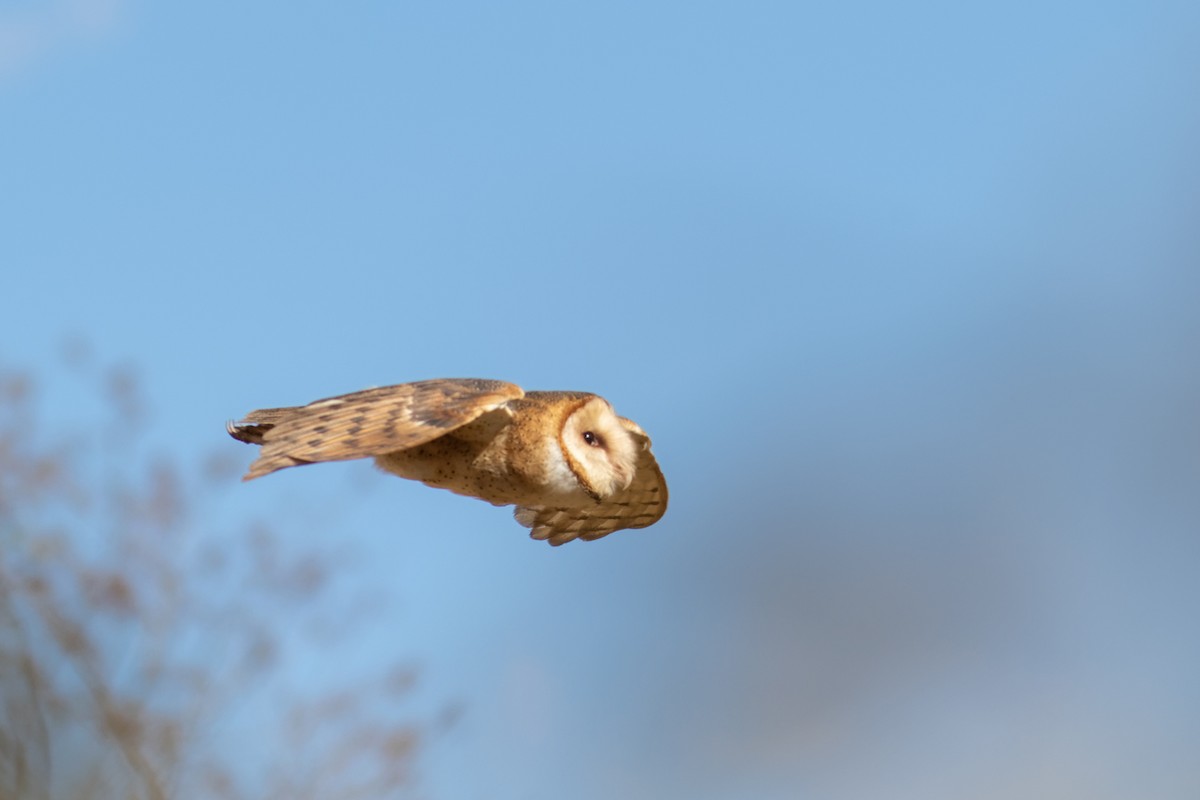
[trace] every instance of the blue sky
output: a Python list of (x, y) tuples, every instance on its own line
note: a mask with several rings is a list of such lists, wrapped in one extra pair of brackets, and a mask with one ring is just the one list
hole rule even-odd
[[(531, 388), (596, 390), (648, 429), (671, 486), (672, 509), (655, 528), (554, 550), (529, 541), (505, 511), (378, 476), (363, 462), (291, 471), (231, 490), (232, 513), (282, 515), (308, 540), (342, 542), (357, 555), (352, 580), (387, 597), (388, 624), (363, 638), (340, 665), (319, 652), (297, 657), (290, 681), (317, 684), (398, 653), (420, 661), (427, 698), (457, 698), (466, 713), (424, 765), (430, 795), (457, 798), (1189, 797), (1200, 783), (1196, 565), (1200, 427), (1200, 149), (1200, 12), (1193, 3), (624, 3), (154, 4), (121, 0), (64, 0), (0, 5), (0, 359), (18, 366), (49, 362), (70, 336), (138, 369), (147, 390), (151, 439), (185, 457), (225, 445), (223, 421), (256, 406), (298, 403), (367, 386), (442, 376), (495, 377)], [(46, 400), (69, 415), (69, 395)]]

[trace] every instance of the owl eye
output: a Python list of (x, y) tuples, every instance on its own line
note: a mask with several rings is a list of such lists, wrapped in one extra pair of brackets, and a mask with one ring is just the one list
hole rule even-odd
[(583, 432), (583, 438), (586, 443), (591, 446), (596, 447), (602, 444), (600, 439), (597, 435), (590, 431)]

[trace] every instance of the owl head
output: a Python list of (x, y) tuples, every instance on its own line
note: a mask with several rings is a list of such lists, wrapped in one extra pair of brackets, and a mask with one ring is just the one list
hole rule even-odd
[(574, 409), (566, 418), (560, 433), (560, 445), (568, 465), (584, 491), (597, 500), (605, 499), (629, 487), (635, 475), (640, 445), (606, 400), (594, 395)]

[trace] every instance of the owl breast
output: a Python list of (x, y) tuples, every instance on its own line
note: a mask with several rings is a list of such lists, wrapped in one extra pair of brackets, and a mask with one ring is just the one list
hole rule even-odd
[(548, 503), (567, 506), (582, 505), (593, 501), (582, 488), (563, 456), (556, 437), (545, 436), (538, 447), (524, 449), (516, 455), (510, 451), (508, 437), (502, 434), (489, 441), (480, 441), (451, 433), (418, 447), (389, 453), (376, 458), (376, 464), (385, 471), (462, 495), (477, 497), (496, 505), (540, 505)]

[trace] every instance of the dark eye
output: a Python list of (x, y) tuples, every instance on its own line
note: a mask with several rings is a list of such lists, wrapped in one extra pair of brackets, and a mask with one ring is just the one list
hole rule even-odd
[(583, 432), (583, 438), (586, 443), (592, 447), (600, 446), (601, 442), (597, 435), (590, 431)]

